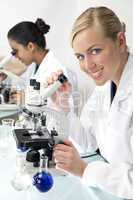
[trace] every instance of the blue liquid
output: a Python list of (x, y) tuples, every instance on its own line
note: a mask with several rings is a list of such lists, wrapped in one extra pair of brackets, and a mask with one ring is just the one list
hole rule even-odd
[(33, 176), (33, 185), (41, 192), (45, 192), (49, 191), (52, 187), (54, 183), (52, 175), (50, 173), (43, 171), (41, 172), (39, 172)]
[(24, 152), (28, 150), (30, 148), (26, 147), (17, 147), (17, 150), (20, 152)]

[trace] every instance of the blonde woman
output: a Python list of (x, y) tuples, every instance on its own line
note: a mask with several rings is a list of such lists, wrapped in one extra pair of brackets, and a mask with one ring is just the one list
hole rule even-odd
[[(79, 16), (73, 25), (71, 42), (75, 55), (79, 62), (81, 69), (93, 78), (97, 86), (94, 92), (83, 109), (80, 122), (75, 118), (71, 118), (72, 128), (70, 131), (71, 136), (71, 140), (64, 140), (65, 145), (59, 144), (55, 147), (54, 154), (56, 161), (56, 166), (73, 174), (80, 177), (87, 186), (95, 186), (115, 195), (127, 199), (133, 199), (133, 56), (128, 51), (125, 35), (125, 27), (113, 11), (106, 7), (93, 7), (88, 9)], [(78, 152), (79, 148), (87, 152), (95, 151), (99, 148), (101, 154), (107, 162), (103, 161), (96, 161), (87, 163), (81, 159)], [(57, 74), (53, 77), (53, 81)]]

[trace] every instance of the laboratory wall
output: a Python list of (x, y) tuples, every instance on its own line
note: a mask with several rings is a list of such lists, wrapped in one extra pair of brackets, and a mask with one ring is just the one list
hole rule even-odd
[(133, 31), (132, 24), (133, 14), (132, 10), (133, 6), (133, 0), (25, 0), (21, 1), (15, 0), (1, 0), (0, 3), (0, 55), (6, 55), (10, 50), (6, 36), (8, 31), (12, 26), (21, 21), (26, 20), (30, 20), (34, 22), (37, 18), (43, 18), (51, 27), (50, 32), (46, 35), (47, 41), (47, 47), (53, 50), (55, 54), (64, 65), (75, 71), (78, 81), (78, 87), (85, 99), (87, 98), (87, 95), (91, 93), (94, 87), (94, 84), (92, 80), (80, 70), (78, 63), (74, 57), (73, 52), (71, 48), (69, 39), (72, 25), (76, 17), (84, 10), (90, 6), (107, 6), (111, 8), (120, 16), (121, 20), (126, 23), (127, 34), (126, 32), (128, 45), (132, 52), (133, 49)]

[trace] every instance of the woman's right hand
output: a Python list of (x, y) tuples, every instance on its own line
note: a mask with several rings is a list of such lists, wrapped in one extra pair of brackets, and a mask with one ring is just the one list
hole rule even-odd
[(56, 166), (57, 169), (62, 169), (71, 173), (74, 175), (81, 177), (83, 177), (82, 176), (87, 165), (87, 163), (82, 160), (78, 152), (72, 143), (72, 142), (66, 139), (67, 140), (64, 140), (62, 144), (58, 144), (54, 147), (53, 156), (55, 158)]
[[(70, 95), (72, 91), (72, 87), (70, 82), (68, 81), (66, 82), (60, 86), (60, 87), (51, 97), (51, 99), (54, 104), (58, 110), (63, 110), (68, 112), (70, 109), (69, 101)], [(47, 78), (47, 84), (50, 85), (54, 83), (54, 82), (58, 80), (59, 75), (63, 73), (63, 71), (59, 70), (59, 71), (52, 73), (50, 77)]]

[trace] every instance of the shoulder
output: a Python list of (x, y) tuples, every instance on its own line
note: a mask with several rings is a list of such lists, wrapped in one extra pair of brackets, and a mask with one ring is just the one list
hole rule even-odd
[(32, 63), (32, 64), (28, 66), (26, 70), (21, 76), (22, 77), (26, 77), (24, 76), (31, 75), (34, 71), (36, 66), (35, 63)]

